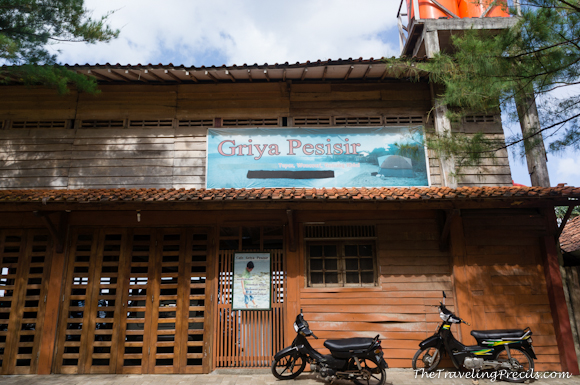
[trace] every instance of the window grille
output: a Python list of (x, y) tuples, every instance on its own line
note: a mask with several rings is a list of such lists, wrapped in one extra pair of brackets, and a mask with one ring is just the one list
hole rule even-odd
[(493, 115), (467, 115), (469, 116), (465, 116), (465, 122), (470, 123), (494, 123), (495, 121), (495, 116)]
[(56, 121), (13, 121), (11, 127), (13, 129), (63, 129), (67, 128), (68, 120), (58, 120)]
[(331, 117), (295, 117), (294, 116), (293, 121), (294, 126), (330, 126), (332, 121)]
[(214, 125), (214, 120), (212, 119), (200, 119), (196, 120), (179, 120), (178, 123), (178, 127), (213, 127)]
[(84, 129), (103, 128), (124, 128), (124, 120), (83, 120), (81, 123), (80, 128)]
[(382, 116), (370, 116), (368, 117), (334, 117), (335, 125), (342, 126), (377, 126), (382, 125)]
[(280, 126), (278, 118), (274, 118), (256, 119), (249, 118), (247, 119), (223, 119), (222, 124), (223, 127), (244, 127), (265, 126), (271, 126), (275, 127)]
[(173, 119), (165, 119), (163, 120), (129, 120), (129, 128), (173, 128)]
[(424, 120), (422, 116), (389, 116), (385, 117), (385, 125), (390, 125), (411, 124), (423, 124)]
[(321, 225), (306, 225), (304, 231), (305, 229), (304, 237), (307, 239), (332, 239), (355, 238), (376, 238), (376, 230), (374, 225), (363, 225), (343, 226)]

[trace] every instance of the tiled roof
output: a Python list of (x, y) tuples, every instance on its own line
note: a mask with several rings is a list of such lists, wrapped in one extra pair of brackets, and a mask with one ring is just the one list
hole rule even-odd
[(580, 216), (569, 220), (565, 226), (563, 231), (560, 237), (560, 242), (561, 248), (564, 252), (571, 253), (580, 250)]
[(46, 204), (50, 202), (148, 202), (205, 201), (302, 201), (307, 200), (330, 201), (438, 201), (517, 199), (531, 200), (541, 198), (580, 198), (580, 187), (562, 186), (546, 188), (540, 187), (530, 187), (510, 186), (508, 187), (462, 187), (455, 189), (444, 187), (431, 188), (425, 187), (396, 188), (283, 188), (235, 189), (167, 189), (163, 188), (119, 189), (38, 190), (0, 190), (0, 204), (5, 203), (40, 202)]

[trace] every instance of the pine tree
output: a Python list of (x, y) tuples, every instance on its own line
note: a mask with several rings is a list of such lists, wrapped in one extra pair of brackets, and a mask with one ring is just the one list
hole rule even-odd
[(27, 84), (41, 84), (55, 88), (61, 93), (67, 92), (69, 83), (74, 83), (79, 91), (96, 92), (96, 80), (73, 72), (58, 64), (56, 54), (49, 53), (48, 46), (63, 42), (82, 42), (86, 43), (107, 42), (118, 36), (119, 32), (105, 24), (110, 13), (98, 19), (93, 19), (89, 10), (84, 7), (84, 0), (0, 0), (0, 63), (9, 64), (0, 68), (0, 83), (7, 83), (15, 81)]
[(427, 71), (431, 81), (443, 85), (442, 92), (438, 97), (449, 106), (451, 120), (459, 120), (462, 116), (473, 112), (494, 114), (500, 111), (506, 112), (514, 121), (518, 120), (518, 109), (515, 104), (530, 106), (521, 100), (535, 97), (541, 117), (540, 127), (532, 133), (518, 134), (508, 137), (505, 144), (499, 144), (483, 135), (445, 137), (431, 137), (429, 145), (459, 155), (470, 164), (476, 164), (480, 156), (488, 156), (499, 149), (525, 143), (524, 149), (528, 150), (544, 140), (548, 140), (550, 151), (558, 151), (567, 148), (580, 149), (580, 16), (580, 0), (521, 0), (522, 13), (514, 27), (500, 32), (494, 31), (470, 30), (461, 36), (455, 35), (453, 39), (454, 50), (450, 53), (441, 53), (427, 62), (410, 62), (403, 58), (407, 69), (411, 66), (419, 71)]

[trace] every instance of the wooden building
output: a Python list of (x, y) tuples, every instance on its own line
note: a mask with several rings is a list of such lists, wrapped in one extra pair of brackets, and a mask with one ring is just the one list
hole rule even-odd
[[(370, 127), (434, 126), (430, 112), (434, 104), (431, 85), (425, 80), (413, 81), (397, 76), (379, 60), (348, 60), (309, 63), (199, 68), (164, 66), (84, 65), (70, 68), (98, 79), (102, 93), (93, 96), (74, 92), (59, 97), (52, 90), (15, 84), (0, 87), (0, 355), (2, 374), (47, 373), (207, 373), (217, 368), (252, 368), (269, 366), (273, 354), (294, 339), (292, 323), (300, 308), (320, 339), (312, 344), (320, 349), (325, 338), (381, 335), (390, 367), (408, 367), (420, 341), (433, 333), (440, 318), (434, 309), (444, 289), (457, 313), (472, 323), (454, 331), (464, 343), (473, 343), (469, 329), (531, 327), (538, 358), (536, 369), (579, 372), (557, 258), (555, 239), (557, 228), (552, 206), (576, 204), (580, 189), (571, 187), (537, 188), (513, 187), (505, 149), (476, 168), (464, 168), (455, 188), (446, 185), (436, 153), (427, 152), (428, 185), (421, 187), (340, 186), (323, 188), (277, 187), (205, 189), (208, 176), (208, 129), (229, 128), (242, 130), (255, 127), (291, 130), (346, 127), (354, 131)], [(271, 259), (269, 310), (232, 310), (233, 260), (236, 252), (267, 252)], [(500, 116), (472, 115), (453, 129), (468, 133), (482, 131), (503, 141)]]

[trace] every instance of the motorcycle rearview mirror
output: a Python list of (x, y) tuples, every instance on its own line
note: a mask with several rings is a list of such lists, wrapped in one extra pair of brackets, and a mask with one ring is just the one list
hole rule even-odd
[(441, 303), (445, 304), (446, 295), (444, 291), (442, 292), (443, 294), (443, 302)]

